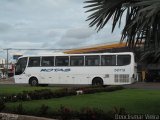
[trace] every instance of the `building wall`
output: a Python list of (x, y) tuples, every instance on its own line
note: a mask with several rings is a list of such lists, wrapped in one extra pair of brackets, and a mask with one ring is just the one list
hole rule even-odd
[(0, 64), (5, 64), (6, 62), (6, 60), (2, 58), (0, 58)]

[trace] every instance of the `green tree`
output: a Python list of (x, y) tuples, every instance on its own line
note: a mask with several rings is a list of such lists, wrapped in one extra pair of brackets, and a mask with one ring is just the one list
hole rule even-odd
[(84, 7), (90, 9), (85, 12), (90, 12), (92, 13), (88, 16), (87, 20), (91, 20), (90, 25), (89, 23), (89, 27), (96, 26), (97, 31), (101, 30), (111, 18), (113, 23), (112, 26), (112, 33), (114, 30), (116, 25), (118, 24), (120, 28), (121, 22), (121, 18), (124, 17), (126, 18), (126, 22), (122, 31), (122, 36), (120, 41), (126, 41), (128, 47), (135, 49), (137, 45), (142, 45), (143, 43), (143, 49), (141, 46), (141, 50), (143, 51), (142, 59), (148, 59), (146, 58), (151, 57), (154, 59), (149, 59), (153, 62), (157, 62), (160, 57), (160, 0), (86, 0), (85, 3), (89, 4)]

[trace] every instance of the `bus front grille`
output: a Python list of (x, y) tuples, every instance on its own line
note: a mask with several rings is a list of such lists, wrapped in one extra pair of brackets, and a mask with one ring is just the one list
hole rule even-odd
[(114, 78), (115, 82), (119, 82), (124, 83), (129, 82), (129, 74), (115, 74), (115, 80)]

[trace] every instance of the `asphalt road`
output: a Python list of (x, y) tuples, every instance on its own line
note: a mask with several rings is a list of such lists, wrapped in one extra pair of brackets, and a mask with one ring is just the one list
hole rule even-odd
[[(126, 88), (133, 88), (146, 89), (159, 89), (160, 91), (160, 81), (159, 83), (155, 82), (137, 82), (132, 84), (126, 85), (122, 85)], [(8, 78), (10, 79), (0, 79), (0, 84), (15, 84), (15, 83), (13, 78)]]
[(14, 78), (12, 76), (11, 78), (5, 79), (0, 79), (0, 84), (14, 84), (15, 82), (14, 83)]
[(133, 88), (146, 89), (156, 89), (160, 90), (160, 83), (158, 82), (138, 82), (136, 83), (131, 84), (127, 85), (124, 85), (125, 88)]

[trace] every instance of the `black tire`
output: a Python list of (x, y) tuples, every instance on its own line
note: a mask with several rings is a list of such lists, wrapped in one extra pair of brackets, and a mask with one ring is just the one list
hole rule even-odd
[(38, 82), (37, 78), (31, 78), (30, 81), (30, 85), (33, 86), (38, 86)]
[(92, 85), (95, 86), (103, 86), (103, 79), (99, 77), (97, 77), (92, 80)]

